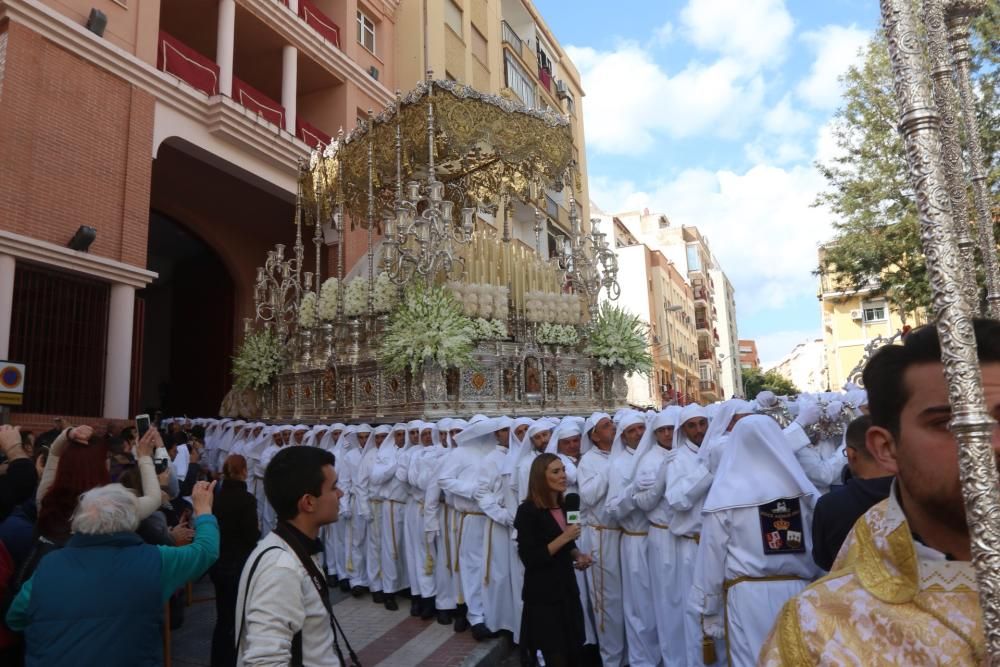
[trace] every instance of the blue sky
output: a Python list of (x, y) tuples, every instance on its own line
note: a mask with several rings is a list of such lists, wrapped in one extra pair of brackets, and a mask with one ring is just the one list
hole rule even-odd
[(840, 102), (839, 77), (878, 26), (878, 3), (873, 0), (625, 0), (610, 4), (594, 0), (535, 0), (536, 6), (580, 72), (586, 96), (583, 101), (591, 199), (607, 213), (646, 208), (667, 215), (673, 224), (696, 225), (707, 237), (736, 289), (739, 336), (757, 339), (763, 362), (776, 362), (798, 342), (822, 334), (814, 275), (817, 245), (831, 236), (829, 212), (809, 206), (825, 184), (812, 164), (833, 154), (829, 122)]

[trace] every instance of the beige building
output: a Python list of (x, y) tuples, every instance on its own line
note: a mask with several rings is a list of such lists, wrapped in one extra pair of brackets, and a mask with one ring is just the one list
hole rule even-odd
[[(888, 339), (902, 330), (904, 326), (916, 326), (925, 322), (923, 313), (901, 313), (899, 308), (881, 289), (876, 280), (860, 290), (842, 289), (833, 275), (821, 275), (819, 297), (823, 327), (823, 341), (826, 367), (828, 371), (827, 385), (834, 390), (840, 389), (847, 381), (852, 379), (852, 372), (859, 371), (858, 366), (864, 356), (866, 346), (878, 337)], [(819, 248), (820, 258), (824, 248)]]
[[(712, 272), (715, 268), (721, 269), (711, 251), (708, 241), (696, 227), (672, 225), (666, 215), (646, 211), (615, 214), (644, 244), (663, 253), (686, 279), (693, 292), (695, 325), (697, 340), (699, 391), (701, 403), (712, 403), (726, 396), (721, 380), (720, 356), (728, 353), (718, 349), (722, 343), (719, 329), (719, 305), (734, 295), (730, 284), (728, 292), (723, 285), (720, 293), (723, 298), (717, 300), (717, 284)], [(732, 340), (738, 340), (735, 328), (735, 302), (733, 299)]]
[[(568, 116), (571, 122), (579, 179), (576, 204), (583, 230), (588, 232), (590, 216), (582, 104), (583, 92), (578, 71), (530, 0), (400, 0), (396, 23), (409, 29), (399, 31), (396, 46), (397, 77), (404, 89), (410, 88), (430, 72), (436, 78), (446, 78), (470, 85), (479, 90), (505, 96), (530, 108), (553, 110)], [(544, 214), (540, 244), (542, 253), (549, 256), (555, 253), (560, 237), (569, 237), (569, 187), (559, 191), (545, 189), (530, 203), (515, 201), (510, 203), (513, 237), (535, 249), (535, 209)], [(500, 228), (505, 211), (501, 208), (495, 217), (481, 215), (487, 223)]]
[(804, 341), (798, 344), (770, 370), (774, 370), (791, 382), (802, 392), (816, 393), (827, 390), (827, 380), (826, 357), (823, 338)]
[(619, 268), (618, 279), (623, 291), (615, 304), (636, 315), (649, 325), (649, 351), (653, 359), (653, 371), (649, 376), (635, 375), (628, 378), (629, 403), (636, 406), (661, 408), (674, 402), (682, 404), (700, 401), (701, 396), (697, 352), (697, 337), (694, 324), (694, 302), (692, 289), (684, 277), (663, 253), (640, 242), (618, 218), (601, 214), (602, 228), (613, 229)]

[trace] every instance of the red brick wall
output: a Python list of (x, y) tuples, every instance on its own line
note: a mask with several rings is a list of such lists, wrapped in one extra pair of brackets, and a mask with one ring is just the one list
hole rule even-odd
[(0, 228), (65, 246), (80, 224), (97, 228), (97, 238), (89, 250), (93, 254), (145, 267), (148, 219), (154, 101), (150, 94), (137, 90), (117, 76), (97, 68), (19, 24), (8, 24), (9, 38), (0, 117), (0, 200), (3, 204)]

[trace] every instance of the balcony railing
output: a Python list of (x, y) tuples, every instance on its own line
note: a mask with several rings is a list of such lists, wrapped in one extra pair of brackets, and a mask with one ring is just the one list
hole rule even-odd
[(232, 94), (233, 100), (244, 106), (250, 111), (257, 114), (265, 120), (284, 130), (284, 118), (285, 110), (283, 106), (255, 88), (234, 76)]
[(698, 356), (699, 360), (712, 360), (712, 352), (709, 350), (699, 350)]
[(335, 47), (340, 48), (340, 30), (336, 23), (322, 12), (311, 0), (299, 0), (299, 16), (309, 25), (324, 37), (328, 42), (332, 43)]
[(220, 68), (215, 62), (165, 32), (160, 31), (157, 58), (157, 68), (178, 77), (193, 87), (211, 96), (219, 94), (219, 80)]
[(304, 120), (296, 119), (296, 136), (311, 148), (315, 148), (319, 145), (325, 146), (330, 144), (332, 138), (328, 135)]
[(694, 295), (694, 299), (700, 301), (708, 301), (707, 293), (704, 287), (697, 287), (693, 289)]
[(549, 70), (539, 65), (538, 73), (538, 77), (541, 84), (548, 92), (552, 93), (552, 75)]
[(716, 382), (712, 381), (701, 380), (699, 383), (701, 391), (714, 392), (716, 389)]
[(710, 330), (707, 320), (701, 319), (696, 319), (696, 329), (700, 330), (704, 330), (706, 331)]
[(533, 109), (536, 107), (534, 89), (530, 79), (522, 67), (510, 53), (505, 51), (504, 57), (505, 65), (505, 78), (506, 86), (512, 90), (521, 100), (526, 107)]
[(501, 21), (502, 35), (502, 40), (511, 46), (518, 56), (523, 58), (523, 42), (521, 39), (509, 24), (505, 21)]

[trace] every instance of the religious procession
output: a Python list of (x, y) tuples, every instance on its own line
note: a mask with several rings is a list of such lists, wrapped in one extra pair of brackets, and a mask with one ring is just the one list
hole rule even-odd
[(548, 0), (87, 0), (0, 0), (0, 554), (0, 665), (35, 666), (302, 667), (743, 667), (1000, 665), (1000, 54), (1000, 0), (886, 0), (836, 4), (789, 0), (641, 0), (622, 12), (601, 3)]

